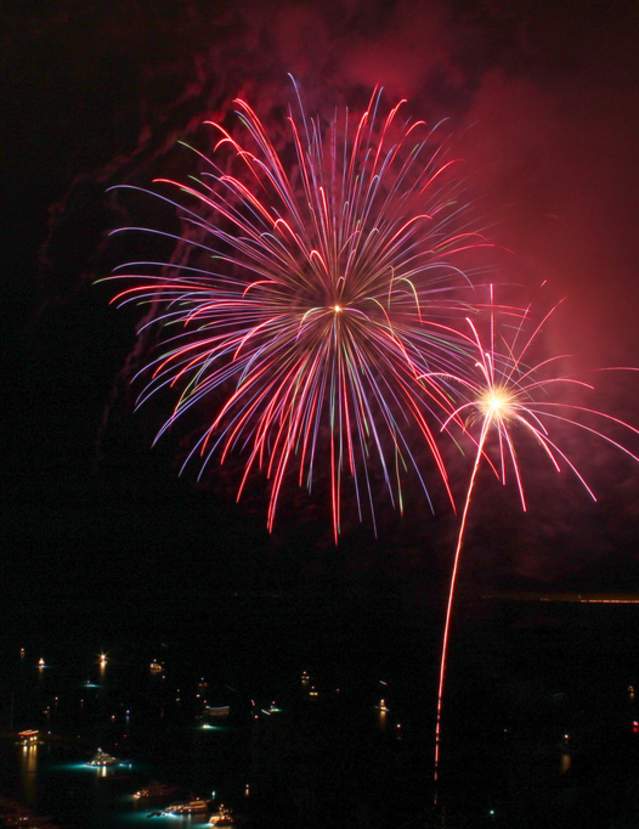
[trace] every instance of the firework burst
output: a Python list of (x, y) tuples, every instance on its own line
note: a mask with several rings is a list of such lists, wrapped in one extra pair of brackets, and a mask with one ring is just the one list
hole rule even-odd
[(245, 100), (235, 99), (241, 137), (221, 124), (206, 122), (215, 135), (211, 156), (194, 149), (202, 168), (188, 183), (157, 178), (158, 191), (124, 185), (151, 194), (173, 207), (190, 233), (182, 237), (149, 228), (118, 228), (115, 232), (160, 233), (181, 247), (181, 262), (129, 262), (116, 268), (110, 278), (127, 284), (112, 300), (116, 305), (152, 304), (149, 324), (160, 326), (163, 350), (140, 371), (147, 381), (138, 398), (139, 406), (163, 389), (175, 389), (177, 400), (156, 441), (190, 410), (205, 411), (206, 424), (184, 462), (200, 460), (200, 476), (216, 454), (222, 464), (231, 451), (243, 453), (243, 471), (237, 493), (238, 500), (253, 470), (261, 470), (270, 482), (267, 527), (272, 530), (284, 482), (289, 476), (310, 491), (320, 467), (329, 480), (334, 540), (340, 532), (344, 480), (351, 481), (360, 521), (367, 511), (375, 524), (372, 480), (380, 474), (393, 507), (403, 510), (402, 487), (408, 473), (415, 475), (432, 507), (415, 442), (416, 433), (424, 443), (452, 503), (447, 471), (436, 440), (440, 424), (453, 414), (444, 376), (459, 373), (467, 346), (450, 322), (469, 311), (464, 299), (474, 273), (463, 267), (469, 250), (493, 246), (471, 224), (453, 159), (439, 137), (441, 126), (401, 118), (403, 100), (382, 114), (381, 89), (376, 89), (361, 117), (337, 113), (324, 130), (320, 119), (307, 117), (295, 81), (296, 112), (289, 108), (287, 141), (278, 150), (263, 123)]
[(558, 372), (557, 367), (568, 355), (548, 355), (538, 361), (530, 360), (543, 330), (561, 303), (551, 308), (538, 323), (533, 320), (530, 306), (519, 311), (515, 308), (502, 309), (501, 324), (497, 324), (491, 285), (487, 333), (482, 337), (474, 320), (467, 318), (467, 343), (475, 350), (474, 373), (438, 375), (457, 389), (458, 403), (446, 420), (441, 429), (459, 426), (471, 438), (475, 449), (473, 463), (460, 520), (451, 573), (442, 640), (437, 693), (434, 758), (434, 777), (437, 784), (440, 762), (442, 714), (450, 630), (457, 579), (469, 512), (480, 466), (486, 462), (504, 487), (511, 478), (515, 483), (523, 512), (527, 510), (523, 465), (519, 449), (525, 440), (536, 446), (556, 473), (568, 469), (591, 499), (597, 500), (594, 490), (562, 444), (560, 432), (566, 427), (584, 432), (606, 443), (638, 463), (639, 457), (611, 434), (611, 430), (621, 430), (627, 437), (638, 438), (639, 430), (625, 421), (599, 409), (560, 399), (567, 389), (576, 388), (592, 393), (596, 391), (592, 384)]

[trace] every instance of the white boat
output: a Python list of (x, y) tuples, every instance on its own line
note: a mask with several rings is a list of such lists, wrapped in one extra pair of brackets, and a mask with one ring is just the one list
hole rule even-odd
[(19, 732), (18, 737), (19, 743), (23, 746), (33, 746), (38, 744), (39, 738), (39, 731), (35, 729), (28, 729)]
[(106, 767), (115, 765), (119, 762), (117, 758), (105, 752), (99, 747), (97, 751), (92, 759), (88, 761), (88, 765), (96, 767)]
[(168, 797), (175, 794), (178, 788), (169, 784), (157, 783), (152, 783), (147, 786), (137, 791), (133, 795), (133, 799), (138, 800), (162, 798), (163, 797)]
[(204, 813), (209, 810), (209, 802), (202, 799), (196, 799), (182, 803), (171, 804), (164, 809), (164, 813), (173, 814), (191, 814)]
[(216, 706), (212, 706), (206, 705), (203, 712), (203, 716), (209, 718), (225, 718), (229, 716), (230, 712), (230, 705)]

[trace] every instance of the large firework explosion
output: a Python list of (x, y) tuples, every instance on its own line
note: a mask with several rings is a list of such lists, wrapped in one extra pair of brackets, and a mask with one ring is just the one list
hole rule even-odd
[(452, 494), (436, 435), (452, 411), (447, 376), (462, 373), (468, 347), (451, 324), (469, 309), (472, 268), (463, 268), (470, 251), (493, 245), (472, 225), (454, 159), (448, 153), (441, 125), (402, 117), (404, 100), (382, 113), (382, 90), (376, 87), (362, 115), (336, 111), (327, 126), (306, 114), (294, 81), (296, 107), (286, 117), (288, 140), (278, 149), (253, 108), (241, 98), (235, 101), (241, 136), (220, 123), (206, 122), (214, 137), (211, 153), (192, 148), (201, 168), (187, 183), (159, 177), (155, 191), (123, 184), (120, 188), (142, 190), (174, 208), (182, 222), (196, 234), (182, 237), (152, 228), (120, 227), (113, 233), (138, 232), (163, 235), (181, 246), (180, 261), (131, 261), (117, 267), (110, 279), (127, 284), (112, 300), (116, 305), (150, 304), (158, 309), (144, 325), (161, 326), (163, 348), (138, 373), (147, 379), (138, 399), (139, 406), (163, 389), (176, 389), (177, 403), (155, 439), (165, 434), (181, 416), (196, 408), (207, 421), (183, 464), (199, 458), (201, 475), (217, 453), (222, 464), (231, 451), (243, 452), (244, 465), (237, 495), (239, 499), (253, 469), (262, 470), (270, 483), (267, 525), (272, 530), (283, 485), (289, 475), (309, 490), (320, 471), (329, 478), (333, 537), (340, 533), (344, 479), (351, 479), (360, 521), (367, 510), (375, 524), (372, 476), (380, 473), (392, 505), (403, 510), (403, 482), (409, 473), (416, 476), (432, 509), (423, 469), (423, 441), (452, 503)]

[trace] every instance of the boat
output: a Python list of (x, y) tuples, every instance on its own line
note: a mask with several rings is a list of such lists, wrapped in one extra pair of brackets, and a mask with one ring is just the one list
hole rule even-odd
[(165, 814), (193, 814), (204, 813), (209, 810), (209, 802), (202, 799), (196, 799), (181, 803), (177, 803), (169, 805), (163, 810)]
[(35, 729), (29, 729), (18, 732), (18, 737), (19, 743), (23, 746), (32, 746), (38, 744), (39, 736), (39, 731)]
[(221, 803), (218, 809), (211, 817), (208, 824), (221, 827), (231, 827), (235, 826), (235, 823), (232, 812), (229, 807), (226, 806)]
[(173, 795), (177, 792), (177, 787), (169, 784), (157, 783), (152, 783), (147, 786), (137, 791), (133, 795), (133, 799), (137, 800), (152, 799), (156, 799)]
[(205, 705), (203, 713), (203, 716), (207, 718), (225, 718), (229, 716), (230, 710), (230, 705), (214, 706)]
[(117, 758), (105, 752), (99, 747), (97, 751), (92, 759), (88, 761), (88, 765), (96, 767), (107, 767), (116, 765), (119, 762)]

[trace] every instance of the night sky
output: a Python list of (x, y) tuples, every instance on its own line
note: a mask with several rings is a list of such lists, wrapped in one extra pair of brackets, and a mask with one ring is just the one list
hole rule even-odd
[[(637, 44), (639, 12), (635, 3), (448, 2), (344, 3), (75, 2), (11, 3), (4, 5), (2, 55), (5, 90), (2, 125), (5, 168), (5, 330), (9, 331), (10, 357), (4, 385), (4, 409), (9, 413), (8, 448), (4, 458), (3, 585), (14, 599), (27, 584), (33, 597), (63, 601), (99, 590), (102, 596), (127, 595), (141, 601), (170, 591), (176, 581), (187, 588), (276, 591), (335, 588), (348, 598), (400, 591), (408, 603), (431, 590), (442, 595), (454, 522), (440, 497), (440, 513), (432, 519), (421, 502), (410, 503), (405, 518), (383, 513), (379, 541), (350, 517), (338, 550), (332, 545), (326, 502), (291, 489), (272, 539), (265, 534), (263, 486), (259, 480), (239, 507), (233, 500), (234, 464), (196, 487), (193, 473), (176, 479), (185, 436), (177, 433), (151, 451), (150, 443), (163, 415), (158, 408), (132, 414), (131, 372), (135, 310), (119, 313), (107, 306), (108, 290), (91, 284), (123, 256), (105, 234), (126, 216), (154, 220), (148, 203), (113, 201), (104, 190), (116, 182), (148, 183), (154, 175), (189, 173), (188, 161), (175, 145), (178, 137), (196, 141), (201, 120), (227, 111), (231, 98), (241, 92), (275, 123), (290, 95), (286, 72), (297, 75), (311, 111), (349, 102), (361, 106), (374, 82), (382, 82), (390, 100), (405, 96), (414, 117), (451, 116), (469, 183), (494, 238), (513, 253), (501, 265), (503, 278), (533, 289), (546, 279), (550, 298), (569, 297), (553, 330), (554, 345), (577, 353), (576, 367), (639, 364), (637, 230), (639, 211), (639, 55)], [(593, 507), (576, 485), (550, 475), (538, 457), (531, 475), (531, 511), (522, 517), (512, 493), (504, 493), (487, 476), (471, 527), (464, 579), (487, 590), (531, 584), (631, 590), (637, 585), (637, 468), (585, 438), (573, 447), (603, 498)], [(638, 422), (637, 375), (599, 380), (606, 407)]]

